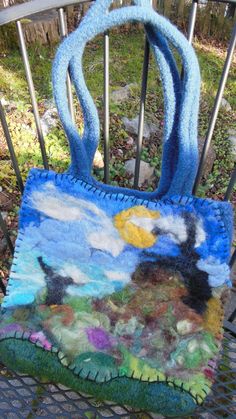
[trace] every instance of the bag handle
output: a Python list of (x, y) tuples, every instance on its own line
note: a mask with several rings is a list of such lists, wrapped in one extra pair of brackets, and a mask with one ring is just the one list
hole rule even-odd
[[(158, 60), (164, 87), (164, 93), (166, 108), (166, 117), (164, 139), (162, 170), (162, 175), (159, 187), (156, 192), (157, 196), (173, 194), (190, 194), (192, 189), (197, 167), (197, 111), (199, 95), (199, 69), (197, 60), (192, 48), (186, 39), (169, 21), (155, 13), (147, 2), (142, 1), (142, 5), (127, 7), (105, 13), (111, 0), (96, 0), (75, 32), (65, 39), (58, 49), (53, 66), (53, 83), (55, 99), (60, 117), (70, 143), (72, 161), (69, 171), (76, 176), (91, 179), (91, 168), (94, 154), (98, 143), (99, 133), (99, 122), (96, 108), (86, 86), (82, 70), (82, 56), (86, 43), (100, 33), (114, 26), (123, 24), (129, 21), (136, 21), (144, 23), (155, 56)], [(83, 110), (84, 118), (84, 133), (81, 139), (71, 118), (66, 97), (66, 74), (69, 66), (74, 85)], [(167, 41), (164, 41), (164, 37), (176, 47), (182, 58), (184, 73), (184, 79), (180, 81)]]
[[(154, 55), (159, 66), (164, 85), (169, 85), (168, 96), (164, 90), (164, 96), (166, 107), (164, 129), (165, 132), (164, 139), (168, 138), (173, 129), (175, 119), (176, 107), (175, 89), (180, 97), (180, 81), (178, 71), (174, 59), (166, 41), (161, 34), (154, 34), (154, 39), (157, 38), (157, 45), (159, 41), (159, 48), (155, 45)], [(81, 95), (81, 99), (84, 116), (84, 133), (82, 141), (89, 137), (91, 142), (95, 141), (97, 146), (99, 135), (99, 121), (95, 107), (93, 105), (92, 99), (86, 87), (81, 68), (81, 62), (73, 69), (73, 63), (71, 60), (70, 65), (71, 74), (74, 73), (74, 83), (76, 87), (76, 75), (78, 80), (77, 89), (79, 96), (79, 90), (80, 82), (83, 80), (85, 90)], [(87, 172), (87, 167), (84, 167), (89, 158), (91, 163), (93, 159), (93, 150), (91, 150), (91, 156), (87, 156), (82, 144), (78, 133), (76, 133), (77, 139), (75, 146), (74, 145), (72, 133), (68, 128), (68, 121), (71, 125), (72, 122), (69, 117), (61, 114), (61, 103), (59, 99), (58, 107), (61, 117), (66, 132), (68, 129), (68, 137), (71, 144), (71, 148), (72, 164), (69, 172), (76, 176), (81, 176), (82, 168), (85, 176)], [(101, 5), (98, 0), (89, 10), (80, 25), (79, 30), (83, 26), (91, 27), (92, 21), (98, 13), (105, 13), (107, 5), (112, 2), (102, 2)], [(57, 102), (57, 93), (62, 95), (60, 99), (64, 101), (63, 108), (65, 108), (66, 95), (61, 91), (62, 83), (57, 76), (58, 81), (55, 91), (55, 97)], [(166, 179), (162, 183), (166, 190), (172, 176), (171, 171), (167, 171)], [(61, 50), (61, 56), (64, 60), (65, 54), (65, 48), (63, 43), (60, 48)], [(88, 95), (87, 107), (83, 106), (83, 99), (85, 99), (85, 94)], [(173, 159), (173, 167), (177, 160), (173, 151), (170, 157)], [(57, 63), (59, 76), (61, 71), (61, 62)], [(88, 109), (90, 109), (90, 118), (88, 118)], [(168, 141), (164, 141), (167, 150)], [(89, 119), (93, 124), (93, 126), (89, 125)], [(172, 72), (174, 75), (174, 81), (172, 78)], [(78, 150), (79, 146), (83, 150)], [(178, 150), (176, 146), (174, 151)], [(79, 37), (77, 32), (77, 39)]]

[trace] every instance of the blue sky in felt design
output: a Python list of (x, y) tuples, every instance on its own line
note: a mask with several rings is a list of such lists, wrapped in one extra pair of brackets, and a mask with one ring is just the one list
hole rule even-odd
[[(35, 211), (36, 224), (30, 216), (30, 221), (25, 217), (24, 227), (25, 231), (24, 238), (20, 251), (20, 256), (17, 261), (17, 273), (12, 276), (23, 280), (25, 284), (24, 295), (18, 281), (14, 281), (11, 285), (11, 291), (7, 301), (7, 305), (31, 303), (36, 293), (45, 285), (44, 274), (39, 267), (37, 258), (42, 255), (44, 260), (60, 274), (80, 276), (85, 283), (82, 287), (70, 285), (67, 290), (69, 294), (80, 296), (103, 296), (122, 289), (129, 281), (131, 275), (139, 261), (141, 250), (121, 242), (120, 247), (111, 249), (112, 245), (110, 241), (120, 240), (119, 234), (113, 225), (112, 221), (100, 218), (105, 214), (98, 210), (98, 214), (93, 212), (94, 208), (89, 206), (89, 201), (84, 208), (86, 215), (83, 219), (77, 221), (74, 219), (70, 221), (60, 220), (45, 216), (43, 211)], [(68, 209), (68, 218), (73, 210), (74, 201), (65, 203), (64, 196), (48, 182), (47, 187), (32, 193), (33, 198), (29, 204), (31, 208), (40, 201), (39, 208), (47, 210), (47, 205), (53, 204), (52, 197), (58, 200), (54, 204), (59, 204), (55, 212)], [(103, 238), (109, 240), (107, 244), (107, 250), (92, 248), (88, 240), (88, 234), (94, 232), (95, 228), (98, 237), (106, 231), (107, 237)], [(173, 256), (179, 253), (177, 245), (172, 242), (170, 238), (164, 236), (159, 238), (158, 247), (159, 254), (166, 254), (167, 249)], [(58, 214), (58, 217), (67, 218), (66, 214)], [(86, 284), (86, 275), (90, 280)], [(98, 241), (95, 245), (100, 246)]]
[[(68, 286), (67, 293), (72, 295), (102, 297), (123, 288), (130, 280), (131, 275), (141, 260), (142, 250), (125, 243), (114, 226), (112, 220), (114, 215), (131, 206), (130, 200), (126, 202), (117, 200), (115, 206), (113, 200), (105, 200), (95, 194), (90, 193), (78, 184), (79, 194), (73, 187), (74, 195), (68, 194), (69, 188), (65, 182), (56, 187), (53, 182), (38, 178), (37, 182), (31, 183), (31, 187), (24, 205), (24, 212), (21, 216), (20, 224), (21, 230), (25, 230), (24, 238), (20, 245), (20, 255), (17, 259), (17, 266), (11, 276), (11, 283), (10, 295), (4, 300), (4, 307), (19, 304), (28, 304), (32, 303), (37, 292), (45, 286), (44, 272), (40, 269), (37, 257), (42, 256), (45, 262), (62, 276), (71, 276), (76, 284)], [(205, 210), (204, 229), (210, 233), (205, 235), (202, 223), (197, 251), (201, 256), (201, 267), (213, 276), (217, 274), (216, 285), (223, 282), (227, 281), (228, 269), (222, 256), (224, 244), (223, 240), (213, 233), (217, 226), (217, 221), (210, 212), (207, 218)], [(161, 255), (177, 256), (180, 248), (171, 235), (159, 235), (154, 247), (147, 249)], [(160, 211), (162, 219), (166, 219), (170, 216), (175, 216), (177, 221), (181, 221), (181, 208), (177, 206), (163, 205), (151, 208)], [(192, 205), (186, 205), (185, 210), (193, 211)], [(209, 255), (209, 244), (211, 248), (211, 255)], [(155, 205), (150, 203), (150, 207)]]

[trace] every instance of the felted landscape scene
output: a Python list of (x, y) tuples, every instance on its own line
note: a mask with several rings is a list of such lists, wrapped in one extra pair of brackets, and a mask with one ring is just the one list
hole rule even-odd
[[(183, 197), (165, 201), (147, 201), (119, 194), (110, 194), (67, 175), (33, 169), (26, 185), (20, 217), (20, 228), (7, 294), (2, 305), (3, 311), (0, 330), (0, 352), (5, 364), (10, 366), (12, 362), (26, 373), (38, 368), (50, 378), (35, 356), (35, 346), (42, 351), (41, 358), (45, 358), (45, 352), (56, 354), (63, 370), (67, 369), (79, 378), (102, 384), (123, 377), (146, 383), (168, 384), (191, 395), (192, 402), (201, 403), (210, 390), (222, 337), (223, 311), (221, 297), (230, 281), (227, 263), (231, 234), (223, 222), (230, 209), (228, 204)], [(174, 403), (165, 401), (167, 413), (182, 412), (183, 406), (190, 411), (194, 408), (188, 400), (189, 408), (176, 395)], [(161, 389), (157, 389), (153, 410), (159, 411), (163, 395)], [(142, 408), (148, 407), (144, 396), (131, 402)], [(132, 391), (127, 387), (128, 404), (132, 399)], [(49, 370), (53, 368), (48, 359)], [(79, 385), (75, 381), (74, 390)]]
[[(52, 99), (51, 66), (55, 53), (55, 44), (28, 46), (48, 158), (51, 171), (44, 171), (23, 66), (17, 46), (5, 42), (1, 55), (0, 72), (4, 109), (21, 171), (24, 181), (32, 167), (26, 186), (18, 225), (18, 215), (21, 199), (3, 133), (0, 126), (0, 208), (14, 243), (17, 235), (15, 257), (11, 259), (5, 240), (0, 231), (0, 273), (6, 285), (12, 263), (7, 295), (2, 302), (2, 314), (0, 332), (0, 356), (7, 366), (15, 365), (19, 370), (53, 380), (56, 370), (58, 381), (74, 389), (94, 394), (99, 400), (106, 394), (108, 400), (130, 404), (146, 410), (151, 405), (154, 411), (172, 416), (179, 412), (193, 411), (196, 405), (201, 404), (209, 392), (214, 379), (222, 338), (225, 295), (231, 284), (228, 262), (230, 255), (231, 228), (226, 226), (226, 220), (231, 214), (230, 206), (222, 201), (235, 161), (236, 132), (235, 127), (235, 60), (232, 65), (198, 194), (201, 198), (174, 197), (164, 201), (142, 200), (134, 196), (113, 195), (84, 182), (75, 180), (65, 172), (70, 162), (68, 145)], [(125, 27), (110, 33), (110, 184), (132, 188), (133, 183), (140, 98), (140, 78), (142, 73), (144, 34), (139, 27), (132, 29)], [(154, 191), (160, 177), (163, 127), (163, 98), (160, 78), (152, 54), (150, 60), (139, 190)], [(199, 120), (199, 152), (202, 148), (210, 115), (225, 57), (227, 33), (225, 27), (221, 39), (209, 37), (203, 39), (199, 30), (194, 42), (202, 73), (202, 91)], [(101, 122), (103, 118), (103, 37), (99, 37), (89, 43), (84, 58), (84, 70), (86, 81), (98, 108)], [(103, 134), (101, 128), (101, 142), (94, 161), (94, 175), (98, 181), (104, 181)], [(81, 108), (74, 97), (76, 120), (80, 133), (84, 130)], [(179, 24), (184, 31), (187, 26), (178, 20)], [(217, 199), (216, 203), (205, 198)], [(231, 202), (235, 203), (235, 191)]]

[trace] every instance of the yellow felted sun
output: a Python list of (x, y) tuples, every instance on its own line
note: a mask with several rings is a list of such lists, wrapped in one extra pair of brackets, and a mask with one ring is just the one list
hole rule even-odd
[(157, 219), (160, 217), (160, 213), (157, 211), (150, 210), (142, 206), (136, 206), (118, 213), (114, 218), (114, 225), (118, 230), (122, 238), (128, 243), (138, 248), (146, 248), (150, 247), (154, 245), (157, 238), (154, 234), (150, 231), (152, 226), (151, 220)]

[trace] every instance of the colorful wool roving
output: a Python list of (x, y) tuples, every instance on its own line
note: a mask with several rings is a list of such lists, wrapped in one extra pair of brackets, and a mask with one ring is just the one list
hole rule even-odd
[[(70, 175), (63, 175), (33, 169), (27, 183), (20, 216), (20, 228), (8, 291), (8, 296), (4, 298), (0, 334), (0, 355), (9, 365), (13, 352), (5, 349), (18, 341), (16, 363), (26, 368), (31, 363), (28, 358), (36, 347), (42, 352), (40, 360), (46, 358), (46, 352), (57, 356), (62, 368), (71, 371), (76, 376), (101, 384), (117, 378), (128, 377), (146, 383), (161, 383), (191, 393), (193, 400), (200, 402), (210, 390), (216, 356), (218, 352), (222, 333), (222, 313), (221, 296), (229, 280), (229, 270), (226, 262), (228, 255), (229, 239), (223, 226), (223, 219), (220, 215), (224, 203), (216, 203), (207, 200), (179, 197), (161, 201), (144, 201), (132, 196), (128, 198), (121, 194), (109, 194), (81, 181), (74, 181)], [(143, 408), (143, 400), (136, 403)]]
[[(232, 232), (232, 210), (229, 203), (192, 197), (192, 188), (197, 169), (197, 123), (200, 86), (200, 73), (195, 53), (186, 38), (168, 21), (154, 12), (148, 0), (136, 0), (134, 6), (108, 11), (111, 0), (96, 0), (75, 32), (66, 38), (58, 49), (53, 67), (54, 96), (62, 123), (68, 138), (71, 154), (71, 164), (66, 174), (57, 174), (51, 171), (32, 169), (27, 180), (20, 212), (19, 234), (6, 296), (3, 301), (0, 328), (0, 360), (9, 367), (92, 394), (98, 398), (157, 412), (167, 416), (181, 416), (191, 413), (210, 391), (220, 347), (223, 317), (222, 298), (230, 283), (228, 264)], [(99, 123), (97, 111), (85, 84), (82, 68), (82, 56), (86, 44), (97, 34), (128, 21), (142, 22), (159, 69), (164, 88), (165, 116), (164, 125), (162, 171), (158, 188), (152, 193), (117, 188), (97, 182), (91, 175), (93, 158), (99, 139)], [(84, 130), (81, 138), (71, 118), (66, 97), (66, 82), (68, 68), (83, 110)], [(181, 78), (169, 44), (180, 53), (184, 70)]]

